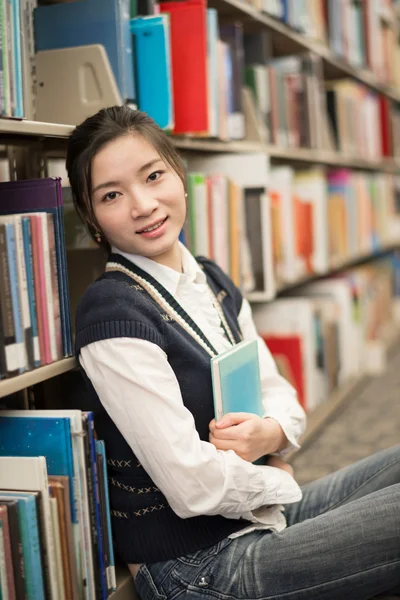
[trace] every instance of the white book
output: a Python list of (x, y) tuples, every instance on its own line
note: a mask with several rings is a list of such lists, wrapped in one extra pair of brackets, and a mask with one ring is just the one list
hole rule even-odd
[(225, 273), (229, 273), (229, 202), (228, 181), (226, 177), (222, 175), (211, 176), (211, 205), (213, 228), (211, 233), (213, 241), (214, 260)]
[(74, 527), (74, 536), (76, 555), (76, 564), (78, 576), (81, 582), (86, 579), (86, 587), (80, 586), (84, 591), (84, 596), (86, 600), (96, 600), (94, 577), (93, 554), (93, 549), (89, 511), (89, 504), (86, 473), (85, 470), (85, 453), (83, 437), (85, 433), (82, 424), (82, 414), (80, 410), (58, 410), (36, 410), (32, 411), (16, 410), (7, 410), (5, 414), (8, 416), (19, 417), (50, 417), (69, 418), (72, 438), (72, 446), (75, 477), (76, 478), (74, 487), (77, 491), (77, 504), (76, 508), (79, 522), (78, 527)]
[(49, 330), (50, 348), (51, 358), (54, 363), (58, 358), (56, 335), (56, 329), (54, 315), (54, 304), (52, 280), (51, 269), (51, 261), (48, 232), (48, 221), (49, 215), (46, 213), (37, 213), (37, 215), (40, 219), (41, 223), (42, 239), (43, 247), (44, 267), (47, 311), (48, 315)]
[[(45, 457), (41, 456), (37, 457), (0, 457), (0, 489), (14, 491), (35, 491), (40, 492), (39, 506), (40, 520), (40, 525), (43, 529), (43, 544), (45, 572), (47, 584), (51, 594), (51, 600), (59, 600), (60, 596), (58, 587), (57, 568), (55, 557), (55, 548), (53, 535), (46, 461)], [(20, 411), (26, 414), (28, 411)]]
[(56, 498), (50, 497), (50, 504), (52, 523), (53, 535), (55, 546), (55, 556), (57, 568), (58, 581), (60, 594), (60, 600), (69, 600), (65, 598), (65, 588), (61, 549), (60, 530), (59, 523), (58, 504)]

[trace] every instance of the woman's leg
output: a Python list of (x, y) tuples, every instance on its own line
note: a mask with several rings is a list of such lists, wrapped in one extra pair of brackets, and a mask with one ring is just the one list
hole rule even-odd
[(149, 565), (139, 572), (137, 579), (138, 590), (144, 600), (152, 598), (182, 598), (189, 599), (212, 598), (222, 600), (365, 600), (400, 585), (400, 484), (396, 484), (330, 510), (316, 517), (293, 525), (278, 533), (256, 532), (231, 540), (226, 539), (217, 546), (174, 561)]
[(303, 497), (301, 501), (285, 506), (285, 515), (289, 526), (314, 517), (318, 515), (376, 491), (400, 482), (400, 444), (391, 448), (379, 452), (357, 462), (334, 473), (321, 478), (302, 487)]

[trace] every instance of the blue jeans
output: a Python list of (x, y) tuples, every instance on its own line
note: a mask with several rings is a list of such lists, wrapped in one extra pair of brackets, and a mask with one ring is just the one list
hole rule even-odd
[(378, 453), (303, 487), (302, 501), (285, 507), (288, 527), (279, 533), (269, 531), (255, 532), (233, 539), (224, 539), (214, 546), (174, 560), (143, 565), (136, 576), (136, 586), (142, 600), (164, 600), (169, 599), (208, 600), (362, 600), (390, 590), (400, 590), (400, 445)]

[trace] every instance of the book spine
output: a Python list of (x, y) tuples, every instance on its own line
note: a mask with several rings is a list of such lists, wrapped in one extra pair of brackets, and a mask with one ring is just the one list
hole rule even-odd
[(17, 214), (14, 218), (17, 256), (18, 279), (20, 296), (21, 315), (24, 338), (24, 342), (27, 366), (33, 369), (34, 363), (33, 340), (30, 316), (29, 303), (27, 284), (27, 277), (25, 259), (25, 255), (24, 240), (22, 228), (22, 218)]
[(33, 267), (32, 240), (31, 222), (29, 217), (24, 217), (22, 220), (22, 227), (24, 247), (24, 251), (26, 274), (28, 299), (32, 339), (33, 361), (35, 367), (40, 366), (40, 354), (38, 328), (36, 303), (35, 298), (35, 285)]
[(19, 512), (19, 520), (22, 542), (22, 547), (24, 562), (26, 589), (28, 600), (45, 600), (44, 587), (39, 535), (38, 522), (35, 497), (31, 497), (28, 501), (18, 500)]
[(58, 282), (57, 262), (56, 253), (56, 245), (54, 227), (54, 219), (52, 214), (47, 214), (47, 222), (49, 250), (51, 287), (52, 293), (53, 305), (54, 327), (55, 331), (56, 353), (57, 359), (61, 359), (63, 355), (62, 340), (62, 331), (60, 307), (60, 298)]
[(35, 281), (36, 303), (38, 307), (39, 341), (42, 365), (51, 363), (50, 344), (49, 328), (46, 298), (46, 291), (44, 267), (43, 242), (42, 239), (42, 224), (40, 214), (36, 213), (33, 217), (33, 253)]
[(102, 533), (97, 514), (98, 492), (96, 488), (97, 484), (93, 467), (91, 449), (93, 443), (91, 439), (92, 432), (88, 414), (83, 414), (83, 423), (85, 430), (84, 444), (85, 446), (85, 462), (87, 478), (89, 505), (89, 512), (94, 555), (97, 555), (98, 561), (94, 560), (94, 569), (96, 592), (96, 596), (105, 600), (107, 597), (107, 586), (104, 562)]
[(9, 65), (8, 44), (7, 21), (7, 12), (6, 8), (7, 0), (0, 0), (0, 18), (1, 22), (2, 44), (2, 65), (3, 75), (4, 95), (3, 116), (11, 116), (10, 99)]
[(11, 4), (13, 29), (13, 57), (14, 63), (15, 85), (15, 100), (16, 102), (14, 116), (22, 118), (24, 116), (23, 101), (22, 75), (21, 52), (21, 30), (19, 6), (19, 0), (11, 0)]
[(49, 329), (50, 351), (51, 361), (53, 362), (57, 360), (57, 348), (54, 315), (54, 303), (51, 274), (51, 265), (50, 248), (48, 234), (48, 223), (49, 215), (46, 213), (41, 213), (42, 236), (43, 252), (44, 278), (45, 288), (46, 308), (47, 312)]
[(25, 346), (22, 325), (21, 305), (20, 304), (19, 287), (17, 268), (17, 255), (15, 235), (15, 227), (13, 223), (6, 223), (6, 238), (8, 263), (10, 278), (11, 294), (14, 320), (16, 344), (17, 348), (16, 349), (18, 360), (18, 369), (19, 373), (24, 372), (26, 367)]
[(8, 585), (6, 568), (5, 559), (5, 552), (4, 543), (3, 526), (2, 521), (0, 518), (0, 596), (1, 600), (8, 600), (9, 596), (8, 591)]
[(13, 18), (11, 2), (10, 0), (5, 0), (5, 12), (6, 16), (7, 28), (7, 44), (9, 85), (10, 87), (10, 111), (8, 116), (15, 116), (16, 99), (15, 82), (15, 66), (13, 54)]
[(18, 513), (18, 502), (15, 500), (2, 505), (7, 508), (9, 525), (12, 561), (16, 596), (17, 600), (26, 600), (27, 598), (25, 587), (25, 572), (21, 537)]
[(4, 506), (0, 506), (0, 522), (2, 523), (5, 567), (7, 584), (8, 592), (8, 600), (16, 600), (16, 594), (14, 578), (13, 564), (13, 560), (11, 546), (11, 542), (10, 531), (7, 507), (3, 505)]
[(111, 518), (108, 485), (107, 460), (105, 445), (104, 441), (98, 440), (96, 443), (96, 450), (103, 456), (103, 467), (104, 495), (104, 505), (106, 521), (106, 527), (109, 550), (109, 561), (110, 565), (108, 569), (112, 587), (112, 590), (116, 590), (117, 585), (116, 584), (115, 561), (113, 545), (112, 531), (111, 526)]
[(59, 600), (67, 600), (65, 593), (65, 588), (63, 567), (61, 549), (60, 530), (59, 521), (58, 504), (56, 498), (50, 497), (50, 506), (52, 529), (52, 533), (54, 541), (55, 553), (55, 560), (57, 568), (57, 579), (59, 595)]

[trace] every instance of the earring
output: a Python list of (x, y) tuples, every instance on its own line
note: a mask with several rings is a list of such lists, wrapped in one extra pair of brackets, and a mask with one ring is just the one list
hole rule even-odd
[(96, 232), (95, 234), (95, 238), (98, 243), (102, 242), (101, 241), (101, 236), (100, 232)]
[(188, 194), (187, 191), (185, 194), (185, 198), (188, 198)]

